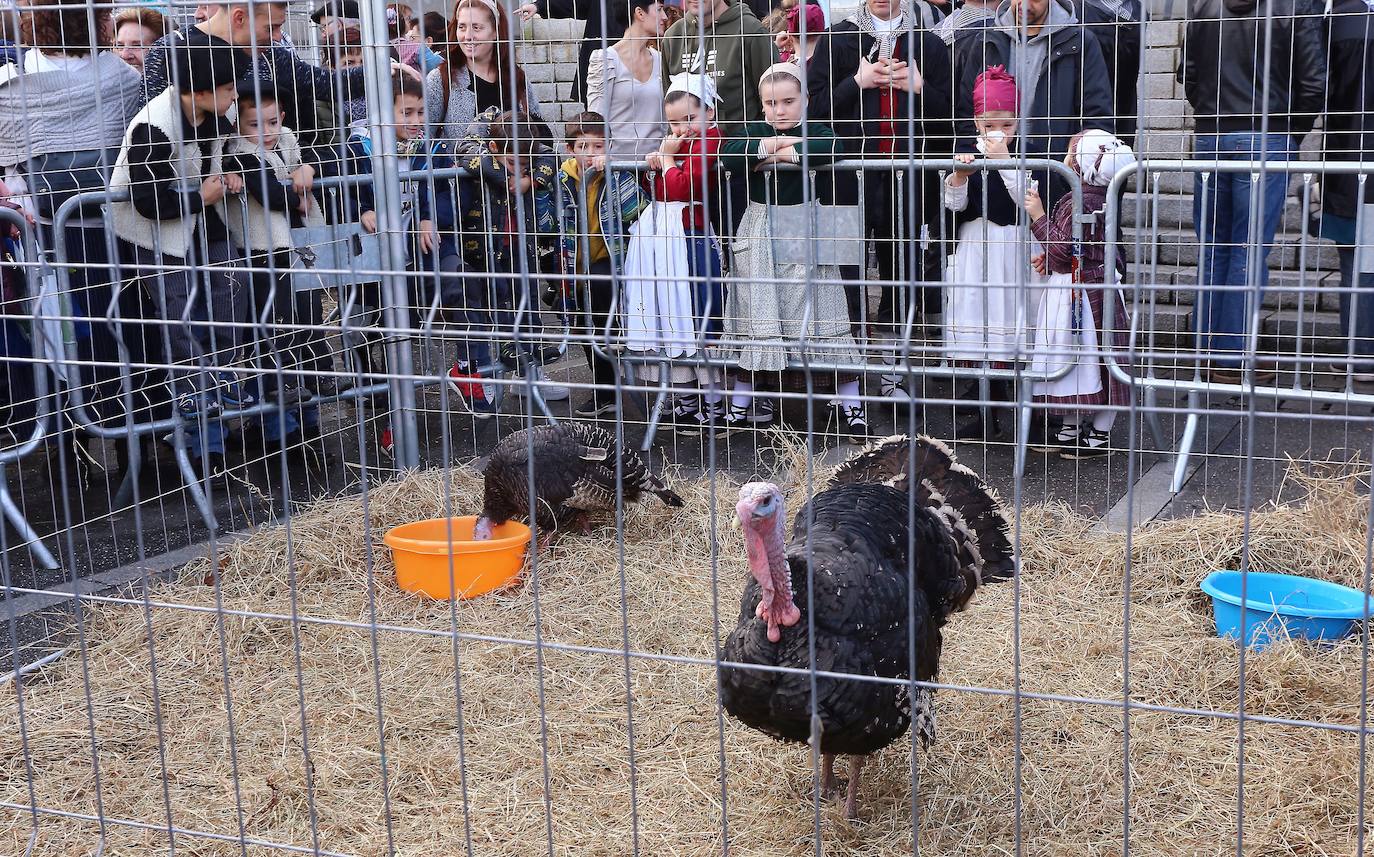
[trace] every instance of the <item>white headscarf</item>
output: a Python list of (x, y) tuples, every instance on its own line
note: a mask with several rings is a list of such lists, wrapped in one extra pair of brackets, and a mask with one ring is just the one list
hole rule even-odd
[(1080, 174), (1086, 184), (1105, 188), (1119, 172), (1137, 161), (1132, 149), (1124, 142), (1112, 135), (1100, 130), (1092, 129), (1082, 134), (1076, 143), (1075, 154)]
[(759, 85), (761, 86), (763, 81), (775, 74), (781, 74), (791, 76), (797, 81), (802, 93), (803, 97), (806, 95), (806, 86), (803, 80), (799, 66), (791, 62), (780, 62), (772, 65), (760, 76)]
[(719, 100), (714, 82), (708, 75), (700, 73), (681, 72), (670, 77), (670, 84), (665, 95), (680, 92), (692, 95), (698, 98), (705, 107), (714, 107)]

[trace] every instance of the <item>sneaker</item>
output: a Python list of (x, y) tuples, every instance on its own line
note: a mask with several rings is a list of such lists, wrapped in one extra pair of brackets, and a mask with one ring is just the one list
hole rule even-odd
[(285, 381), (278, 387), (273, 385), (264, 396), (270, 401), (278, 406), (290, 408), (309, 402), (314, 398), (310, 390), (303, 386), (299, 386), (289, 381)]
[(519, 351), (514, 343), (506, 343), (500, 348), (498, 357), (502, 365), (508, 370), (515, 371), (521, 367), (522, 358), (540, 365), (556, 362), (565, 355), (565, 347), (558, 345), (524, 345)]
[(1087, 425), (1082, 428), (1074, 443), (1068, 446), (1059, 453), (1061, 457), (1070, 460), (1088, 459), (1106, 456), (1110, 453), (1109, 444), (1109, 434)]
[(684, 435), (698, 435), (714, 431), (716, 426), (724, 420), (726, 415), (724, 400), (713, 403), (704, 403), (693, 416), (684, 420), (676, 426), (676, 433)]
[(854, 439), (864, 438), (868, 435), (869, 427), (866, 420), (866, 414), (862, 405), (856, 406), (850, 406), (836, 401), (833, 406), (838, 417), (838, 422), (841, 435)]
[(1034, 451), (1044, 453), (1052, 453), (1075, 441), (1077, 437), (1077, 427), (1065, 426), (1062, 419), (1051, 416), (1047, 420), (1043, 414), (1038, 418), (1033, 415), (1028, 436), (1028, 448)]
[(491, 417), (496, 411), (487, 392), (488, 385), (478, 375), (455, 363), (447, 373), (447, 383), (462, 408), (476, 418), (483, 419)]
[(882, 396), (901, 404), (911, 404), (912, 396), (905, 386), (905, 376), (894, 374), (883, 374), (880, 378), (880, 392)]
[(394, 459), (394, 437), (392, 428), (387, 427), (383, 432), (380, 438), (379, 445), (380, 451), (389, 459)]
[(245, 389), (233, 376), (227, 373), (220, 373), (216, 387), (211, 393), (228, 409), (246, 409), (256, 404), (256, 397)]
[(749, 427), (750, 423), (748, 418), (749, 406), (741, 406), (731, 403), (724, 411), (723, 415), (711, 418), (714, 425), (710, 430), (718, 437), (726, 437), (736, 432), (741, 431)]
[(583, 419), (595, 419), (605, 416), (613, 416), (618, 414), (618, 407), (613, 399), (598, 399), (592, 396), (573, 409), (573, 416)]
[(775, 421), (776, 415), (775, 405), (772, 399), (758, 396), (753, 396), (749, 406), (746, 418), (749, 423), (757, 428), (770, 425)]
[[(565, 401), (570, 398), (570, 391), (568, 387), (550, 382), (541, 367), (535, 366), (533, 373), (533, 381), (543, 399), (547, 402), (556, 402)], [(514, 383), (508, 386), (508, 392), (514, 396), (523, 398), (528, 396), (530, 392), (529, 382), (523, 377), (516, 377)]]

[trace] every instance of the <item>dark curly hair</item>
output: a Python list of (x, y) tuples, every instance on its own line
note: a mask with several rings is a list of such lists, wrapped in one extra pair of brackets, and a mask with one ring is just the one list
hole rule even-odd
[(41, 0), (44, 8), (34, 9), (21, 6), (21, 41), (24, 46), (36, 49), (44, 53), (64, 53), (75, 56), (85, 56), (107, 46), (111, 8), (97, 4), (89, 4), (84, 0)]

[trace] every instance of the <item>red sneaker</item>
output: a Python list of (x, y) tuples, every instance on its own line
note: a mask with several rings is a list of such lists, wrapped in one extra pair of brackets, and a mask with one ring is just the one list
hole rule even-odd
[(392, 428), (388, 427), (383, 432), (380, 439), (380, 450), (386, 457), (394, 459), (394, 441)]
[(447, 373), (447, 383), (461, 406), (475, 417), (483, 419), (491, 417), (496, 410), (487, 394), (487, 386), (479, 375), (462, 369), (456, 362)]

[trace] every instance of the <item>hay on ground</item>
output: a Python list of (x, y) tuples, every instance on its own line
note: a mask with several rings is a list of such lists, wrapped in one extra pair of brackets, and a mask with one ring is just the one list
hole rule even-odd
[[(320, 849), (360, 855), (468, 853), (495, 856), (545, 854), (547, 822), (558, 855), (628, 855), (634, 823), (646, 854), (718, 855), (725, 828), (735, 855), (813, 854), (810, 756), (804, 747), (778, 745), (727, 719), (720, 734), (711, 667), (640, 658), (631, 663), (635, 763), (632, 789), (623, 658), (468, 640), (452, 646), (450, 607), (397, 591), (381, 536), (392, 525), (477, 506), (481, 479), (466, 470), (418, 473), (357, 498), (325, 501), (294, 517), (291, 529), (271, 529), (229, 548), (219, 561), (223, 603), (234, 610), (290, 614), (293, 582), (300, 616), (428, 630), (436, 636), (378, 630), (347, 626), (244, 618), (154, 607), (151, 649), (142, 608), (109, 604), (90, 611), (88, 659), (104, 815), (165, 825), (164, 784), (177, 827), (270, 841), (312, 848), (311, 793)], [(942, 679), (953, 684), (1008, 689), (1013, 683), (1013, 603), (1020, 591), (1020, 684), (1025, 691), (1119, 700), (1123, 691), (1125, 537), (1093, 533), (1089, 521), (1059, 506), (1024, 509), (1019, 522), (1025, 569), (1018, 585), (991, 586), (947, 626)], [(1237, 648), (1214, 637), (1195, 583), (1211, 569), (1235, 565), (1243, 542), (1240, 517), (1216, 513), (1141, 528), (1132, 544), (1129, 667), (1132, 698), (1150, 705), (1235, 711), (1238, 691)], [(717, 594), (722, 624), (732, 623), (746, 571), (738, 534), (726, 526), (736, 487), (721, 481), (681, 485), (689, 507), (680, 514), (653, 504), (628, 512), (623, 549), (629, 643), (637, 651), (710, 659), (722, 628), (712, 622)], [(1022, 837), (1028, 853), (1121, 853), (1125, 736), (1119, 707), (1023, 699), (1020, 708)], [(1233, 720), (1142, 710), (1130, 715), (1130, 847), (1140, 855), (1232, 854), (1237, 828), (1238, 739)], [(1252, 722), (1245, 728), (1245, 852), (1255, 854), (1350, 854), (1356, 849), (1359, 743), (1356, 734)], [(938, 743), (916, 759), (922, 854), (1013, 853), (1015, 704), (1006, 696), (940, 690)], [(1360, 586), (1369, 506), (1348, 478), (1311, 480), (1306, 502), (1252, 514), (1249, 555), (1254, 568), (1303, 572)], [(80, 659), (70, 655), (26, 681), (24, 733), (40, 806), (95, 815), (97, 808)], [(568, 537), (538, 563), (543, 640), (611, 649), (622, 647), (621, 586), (614, 530)], [(1248, 658), (1246, 698), (1249, 713), (1351, 726), (1359, 724), (1360, 649), (1355, 642), (1320, 651), (1294, 642)], [(821, 828), (827, 855), (910, 855), (910, 743), (902, 740), (869, 765), (855, 824), (827, 804)], [(456, 605), (457, 628), (472, 634), (534, 638), (534, 588), (521, 588)], [(10, 804), (30, 801), (13, 685), (0, 703), (0, 794)], [(35, 854), (91, 854), (99, 833), (94, 823), (44, 816)], [(216, 602), (207, 562), (150, 591), (152, 601), (212, 608)], [(162, 833), (109, 825), (105, 854), (142, 855), (166, 851)], [(0, 853), (21, 854), (29, 833), (27, 812), (4, 810)], [(178, 854), (239, 854), (235, 845), (182, 835)], [(222, 675), (221, 633), (232, 693), (237, 803)], [(155, 655), (165, 744), (160, 758), (149, 656)], [(548, 822), (538, 692), (546, 698)], [(391, 825), (383, 804), (381, 737), (384, 741)], [(303, 765), (301, 695), (311, 768)], [(720, 543), (715, 575), (710, 562), (712, 538)], [(454, 663), (462, 694), (461, 738)]]

